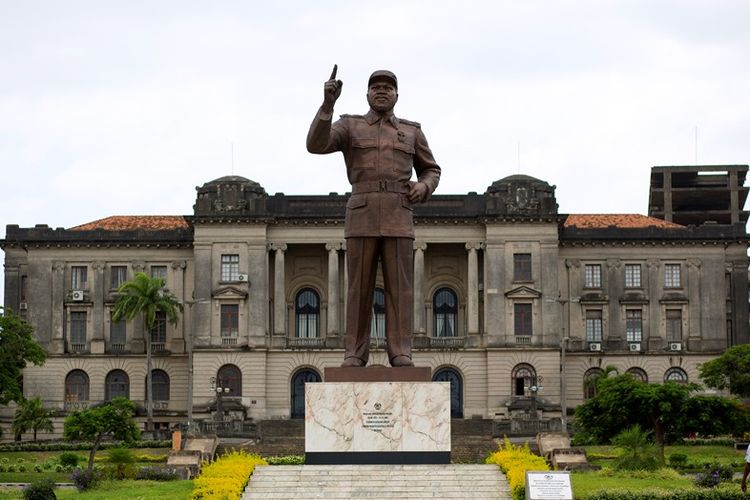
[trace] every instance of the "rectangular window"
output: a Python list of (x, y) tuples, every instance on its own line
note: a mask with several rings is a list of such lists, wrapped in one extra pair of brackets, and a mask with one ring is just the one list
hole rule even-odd
[(225, 254), (221, 256), (221, 281), (229, 282), (239, 281), (239, 255), (233, 254)]
[(587, 288), (601, 288), (601, 265), (597, 264), (585, 264), (585, 282), (584, 286)]
[(532, 281), (531, 254), (527, 253), (518, 253), (514, 255), (514, 281), (519, 282), (528, 282)]
[(516, 336), (532, 336), (532, 304), (520, 303), (516, 303), (514, 306), (514, 332)]
[(235, 304), (233, 305), (221, 305), (221, 337), (238, 337), (238, 319), (239, 311), (238, 313), (239, 306)]
[(122, 320), (116, 322), (111, 320), (110, 323), (110, 342), (115, 350), (120, 346), (122, 346), (120, 350), (124, 350), (124, 346), (126, 342), (126, 323), (125, 319), (120, 319)]
[(86, 289), (87, 283), (87, 266), (71, 266), (71, 289), (76, 290), (82, 290)]
[(27, 288), (28, 279), (27, 281), (27, 275), (23, 275), (21, 276), (20, 287), (20, 300), (22, 302), (26, 302)]
[(166, 314), (161, 311), (157, 311), (152, 329), (151, 330), (151, 337), (152, 349), (163, 350), (166, 342)]
[(666, 335), (668, 341), (678, 341), (682, 340), (682, 309), (666, 309)]
[(665, 272), (665, 277), (664, 288), (677, 288), (681, 287), (681, 278), (680, 274), (681, 268), (680, 264), (666, 264), (664, 268)]
[(602, 338), (602, 310), (586, 310), (586, 337), (588, 342), (601, 342)]
[(642, 311), (639, 309), (630, 310), (626, 310), (626, 340), (629, 342), (641, 342), (642, 338)]
[(112, 266), (110, 270), (111, 274), (111, 278), (110, 289), (118, 289), (127, 279), (127, 266)]
[(70, 342), (73, 351), (81, 351), (85, 349), (87, 338), (86, 332), (87, 314), (85, 311), (76, 311), (70, 313)]
[(625, 288), (641, 288), (641, 268), (640, 264), (625, 264)]
[(150, 273), (152, 278), (160, 278), (166, 280), (167, 278), (167, 266), (163, 265), (151, 265), (150, 268)]

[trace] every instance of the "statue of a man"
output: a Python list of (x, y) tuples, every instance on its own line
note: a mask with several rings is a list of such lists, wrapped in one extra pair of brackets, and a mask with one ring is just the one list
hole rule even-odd
[[(438, 185), (441, 171), (433, 156), (419, 123), (397, 118), (392, 111), (399, 97), (397, 77), (391, 71), (377, 70), (369, 77), (367, 99), (370, 109), (365, 115), (344, 115), (332, 124), (333, 107), (341, 92), (343, 83), (335, 78), (338, 67), (334, 66), (331, 77), (324, 85), (324, 101), (310, 127), (307, 139), (307, 148), (310, 153), (325, 154), (339, 151), (343, 153), (352, 193), (346, 205), (345, 229), (348, 281), (344, 367), (364, 367), (368, 361), (372, 309), (378, 259), (381, 263), (384, 281), (387, 351), (392, 367), (413, 366), (411, 355), (411, 334), (413, 326), (413, 204), (426, 201)], [(417, 181), (410, 181), (413, 169), (417, 174)]]

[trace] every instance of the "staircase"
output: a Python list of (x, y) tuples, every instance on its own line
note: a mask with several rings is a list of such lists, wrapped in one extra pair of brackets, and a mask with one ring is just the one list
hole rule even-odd
[(490, 500), (508, 500), (512, 498), (507, 481), (496, 465), (474, 465), (452, 464), (448, 465), (327, 465), (277, 466), (256, 467), (244, 492), (241, 500), (264, 499), (302, 500), (311, 499), (401, 499), (424, 498)]

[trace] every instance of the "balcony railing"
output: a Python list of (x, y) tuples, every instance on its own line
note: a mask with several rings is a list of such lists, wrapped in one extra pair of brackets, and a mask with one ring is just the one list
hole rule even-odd
[(239, 340), (235, 337), (222, 337), (221, 340), (221, 345), (224, 346), (236, 346), (237, 344), (237, 340)]
[(531, 336), (515, 336), (515, 341), (516, 345), (531, 345)]
[(152, 342), (151, 345), (151, 349), (152, 353), (162, 352), (166, 350), (166, 344), (163, 342)]
[(325, 339), (318, 337), (303, 338), (297, 337), (292, 338), (287, 338), (287, 347), (294, 348), (321, 348), (325, 346)]
[(115, 352), (124, 352), (126, 347), (125, 343), (110, 343), (110, 351)]
[(387, 345), (386, 338), (384, 337), (379, 337), (371, 336), (370, 339), (370, 347), (373, 348), (383, 348)]
[(464, 347), (466, 341), (466, 337), (430, 337), (430, 346), (434, 348), (460, 348)]
[(64, 411), (75, 411), (84, 410), (88, 408), (90, 403), (89, 401), (64, 401)]
[(70, 344), (71, 352), (84, 352), (86, 349), (86, 344), (84, 343), (72, 343)]

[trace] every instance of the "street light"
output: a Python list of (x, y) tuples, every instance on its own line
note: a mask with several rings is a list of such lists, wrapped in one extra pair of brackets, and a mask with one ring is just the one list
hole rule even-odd
[(217, 381), (216, 377), (211, 377), (210, 381), (212, 389), (216, 392), (217, 398), (217, 410), (214, 419), (217, 421), (223, 421), (223, 400), (224, 394), (229, 394), (232, 388), (228, 387), (221, 387), (221, 380)]
[(568, 302), (575, 303), (580, 301), (580, 297), (575, 297), (568, 300), (558, 296), (558, 298), (552, 299), (546, 299), (547, 302), (557, 302), (560, 306), (561, 337), (560, 344), (561, 349), (560, 382), (560, 394), (561, 416), (561, 423), (562, 431), (567, 433), (567, 416), (566, 373), (566, 353), (570, 337), (566, 335), (565, 306)]

